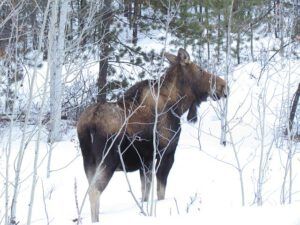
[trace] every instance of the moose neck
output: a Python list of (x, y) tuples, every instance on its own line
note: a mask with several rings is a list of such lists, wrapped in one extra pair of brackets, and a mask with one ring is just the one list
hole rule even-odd
[(195, 104), (198, 104), (198, 101), (195, 95), (193, 88), (191, 88), (191, 82), (182, 73), (180, 66), (172, 66), (166, 73), (162, 78), (163, 78), (163, 85), (161, 91), (161, 95), (164, 96), (168, 96), (168, 104), (169, 108), (171, 107), (176, 113), (179, 117), (180, 116), (190, 109), (190, 107)]

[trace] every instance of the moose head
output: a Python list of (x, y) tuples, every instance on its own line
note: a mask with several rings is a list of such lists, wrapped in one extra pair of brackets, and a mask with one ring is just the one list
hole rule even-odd
[(179, 48), (177, 56), (170, 53), (165, 53), (166, 58), (167, 58), (171, 65), (177, 65), (180, 67), (182, 75), (189, 84), (190, 88), (194, 91), (195, 97), (201, 98), (202, 102), (204, 100), (209, 96), (214, 100), (218, 100), (223, 97), (227, 97), (228, 89), (226, 81), (219, 77), (204, 70), (199, 66), (191, 61), (188, 52), (182, 48)]
[(191, 101), (185, 101), (189, 110), (188, 120), (192, 122), (196, 122), (197, 118), (196, 110), (200, 103), (207, 100), (208, 97), (215, 101), (223, 97), (227, 98), (228, 92), (228, 87), (226, 81), (218, 76), (204, 70), (199, 66), (191, 61), (190, 57), (187, 51), (181, 48), (178, 51), (177, 56), (170, 53), (165, 53), (165, 55), (169, 62), (170, 62), (173, 73), (177, 74), (177, 76), (182, 87), (182, 94), (186, 96)]

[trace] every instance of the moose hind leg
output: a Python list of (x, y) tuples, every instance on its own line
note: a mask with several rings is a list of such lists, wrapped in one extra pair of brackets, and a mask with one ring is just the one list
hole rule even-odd
[(174, 154), (169, 154), (171, 155), (165, 155), (161, 161), (158, 168), (157, 169), (156, 177), (157, 179), (157, 192), (158, 200), (161, 200), (165, 198), (165, 193), (166, 189), (167, 181), (168, 176), (174, 162)]
[(103, 192), (110, 180), (116, 168), (104, 165), (102, 165), (98, 167), (96, 172), (93, 177), (88, 177), (89, 183), (90, 184), (89, 191), (89, 196), (91, 211), (91, 218), (93, 223), (95, 222), (99, 222), (99, 214), (100, 196), (102, 192)]
[(94, 160), (93, 161), (92, 163), (85, 160), (84, 163), (85, 172), (89, 183), (89, 188), (88, 192), (89, 198), (90, 203), (91, 215), (92, 222), (98, 222), (99, 220), (99, 208), (100, 194), (101, 194), (97, 187), (95, 180), (96, 180), (96, 177), (94, 177), (96, 172), (97, 166)]
[(89, 192), (89, 196), (91, 212), (91, 219), (93, 223), (95, 222), (99, 222), (99, 210), (100, 194), (101, 194), (95, 185), (91, 186)]

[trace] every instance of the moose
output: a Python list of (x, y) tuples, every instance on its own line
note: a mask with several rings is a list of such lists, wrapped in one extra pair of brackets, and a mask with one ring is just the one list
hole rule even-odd
[(137, 83), (131, 87), (115, 102), (96, 103), (90, 106), (81, 114), (77, 126), (77, 131), (83, 158), (84, 168), (89, 184), (89, 196), (92, 222), (99, 222), (99, 199), (114, 173), (121, 170), (128, 172), (139, 170), (140, 174), (142, 194), (142, 201), (148, 201), (152, 178), (152, 169), (155, 165), (157, 185), (157, 200), (164, 200), (168, 176), (174, 162), (174, 157), (180, 134), (180, 117), (189, 110), (187, 117), (189, 121), (195, 122), (197, 118), (197, 107), (209, 97), (214, 100), (218, 100), (223, 97), (227, 97), (227, 82), (219, 77), (206, 71), (191, 61), (187, 51), (181, 48), (178, 51), (177, 56), (166, 52), (165, 56), (171, 65), (160, 78), (155, 80), (145, 80)]

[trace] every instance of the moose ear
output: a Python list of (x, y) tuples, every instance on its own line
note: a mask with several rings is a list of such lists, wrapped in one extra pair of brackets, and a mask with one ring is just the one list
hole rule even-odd
[(181, 48), (178, 50), (178, 54), (177, 58), (178, 62), (182, 65), (185, 65), (190, 63), (190, 57), (188, 53), (185, 49)]
[(166, 51), (165, 56), (168, 60), (170, 63), (171, 64), (175, 64), (177, 60), (177, 57), (174, 55), (170, 53), (167, 53)]

